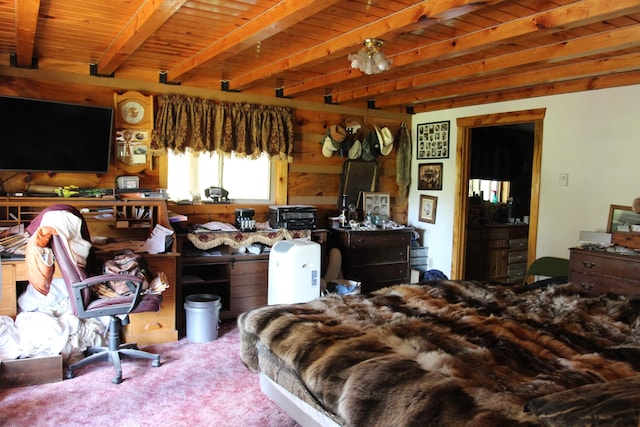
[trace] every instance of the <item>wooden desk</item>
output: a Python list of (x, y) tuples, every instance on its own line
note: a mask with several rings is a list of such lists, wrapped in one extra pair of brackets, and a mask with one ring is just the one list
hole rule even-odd
[[(54, 203), (62, 203), (74, 206), (82, 212), (92, 236), (104, 236), (116, 241), (144, 241), (157, 224), (170, 228), (165, 200), (148, 198), (119, 200), (91, 198), (6, 197), (0, 199), (0, 226), (10, 227), (22, 224), (26, 227), (39, 212)], [(154, 255), (144, 254), (153, 273), (164, 272), (169, 282), (169, 289), (164, 291), (161, 311), (156, 313), (138, 313), (130, 315), (130, 324), (122, 328), (125, 341), (146, 345), (178, 340), (178, 332), (176, 326), (176, 279), (178, 254), (175, 242), (168, 253)], [(2, 295), (0, 301), (0, 315), (6, 315), (15, 318), (17, 312), (16, 301), (17, 297), (16, 283), (27, 280), (26, 269), (22, 260), (2, 260)], [(97, 254), (100, 258), (100, 246), (96, 245)]]
[(8, 316), (15, 319), (17, 312), (17, 295), (16, 282), (21, 281), (26, 281), (27, 279), (26, 269), (24, 261), (20, 260), (11, 260), (3, 259), (1, 267), (2, 271), (1, 280), (0, 311), (0, 315), (4, 316)]
[[(153, 255), (145, 254), (146, 259), (152, 272), (164, 272), (170, 282), (169, 288), (162, 293), (163, 301), (159, 312), (140, 313), (130, 314), (130, 324), (123, 327), (123, 339), (127, 342), (136, 342), (140, 345), (147, 345), (175, 341), (179, 338), (175, 320), (176, 270), (178, 253)], [(24, 260), (2, 260), (2, 294), (0, 300), (0, 315), (8, 316), (15, 319), (17, 312), (17, 290), (18, 282), (27, 282), (28, 279)], [(62, 277), (57, 267), (54, 277)]]

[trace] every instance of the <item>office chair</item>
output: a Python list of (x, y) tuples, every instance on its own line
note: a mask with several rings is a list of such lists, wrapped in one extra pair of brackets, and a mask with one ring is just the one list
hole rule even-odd
[[(72, 308), (75, 315), (81, 319), (104, 316), (110, 316), (107, 347), (90, 347), (85, 352), (86, 358), (68, 366), (65, 375), (66, 380), (72, 378), (75, 370), (94, 362), (108, 360), (113, 364), (116, 374), (111, 381), (117, 385), (122, 382), (121, 358), (136, 358), (153, 360), (152, 367), (160, 367), (160, 355), (139, 350), (136, 343), (121, 343), (121, 328), (128, 323), (128, 313), (159, 311), (161, 303), (161, 296), (156, 294), (141, 294), (143, 279), (132, 275), (90, 275), (92, 254), (90, 247), (90, 239), (85, 220), (77, 209), (68, 205), (55, 205), (45, 209), (34, 218), (27, 230), (31, 234), (30, 245), (42, 249), (48, 244), (60, 270), (69, 293)], [(126, 280), (135, 285), (135, 291), (128, 295), (108, 298), (99, 298), (91, 291), (91, 286), (113, 280)], [(30, 282), (40, 284), (35, 286), (42, 294), (42, 275), (51, 277), (52, 272), (43, 272), (42, 265), (36, 266), (32, 258), (27, 254), (27, 266)], [(82, 244), (89, 247), (87, 258), (83, 259)]]
[(530, 276), (541, 276), (549, 278), (535, 282), (542, 285), (567, 283), (569, 270), (569, 259), (554, 257), (542, 257), (533, 261), (531, 265), (527, 269), (523, 283), (526, 286)]

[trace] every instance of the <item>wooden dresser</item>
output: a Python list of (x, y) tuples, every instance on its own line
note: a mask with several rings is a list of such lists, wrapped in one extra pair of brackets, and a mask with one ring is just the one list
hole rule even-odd
[(610, 252), (572, 248), (570, 252), (570, 266), (569, 281), (581, 290), (593, 295), (601, 295), (609, 292), (618, 294), (633, 295), (640, 295), (640, 256), (632, 255), (623, 255)]
[(342, 269), (344, 278), (362, 282), (362, 292), (369, 292), (390, 285), (410, 282), (410, 250), (413, 228), (406, 227), (402, 229), (371, 231), (359, 231), (344, 229), (335, 229), (334, 245), (340, 249), (342, 256)]
[(467, 238), (465, 262), (465, 280), (485, 280), (506, 283), (521, 283), (524, 279), (526, 271), (528, 255), (528, 225), (524, 224), (513, 225), (509, 224), (497, 224), (499, 225), (468, 226), (467, 231)]

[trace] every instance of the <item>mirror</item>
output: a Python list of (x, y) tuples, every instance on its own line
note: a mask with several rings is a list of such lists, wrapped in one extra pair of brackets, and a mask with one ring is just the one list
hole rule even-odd
[(361, 209), (358, 198), (361, 192), (376, 192), (378, 184), (378, 164), (374, 161), (352, 160), (345, 160), (341, 177), (339, 195), (337, 205), (340, 210), (342, 203), (342, 195), (346, 195), (347, 199), (346, 204), (355, 206)]

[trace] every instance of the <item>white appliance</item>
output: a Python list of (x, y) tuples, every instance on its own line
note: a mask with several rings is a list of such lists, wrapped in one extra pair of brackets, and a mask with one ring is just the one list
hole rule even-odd
[(310, 301), (320, 296), (320, 283), (321, 245), (308, 239), (279, 240), (272, 246), (269, 257), (268, 288), (268, 304), (290, 304)]

